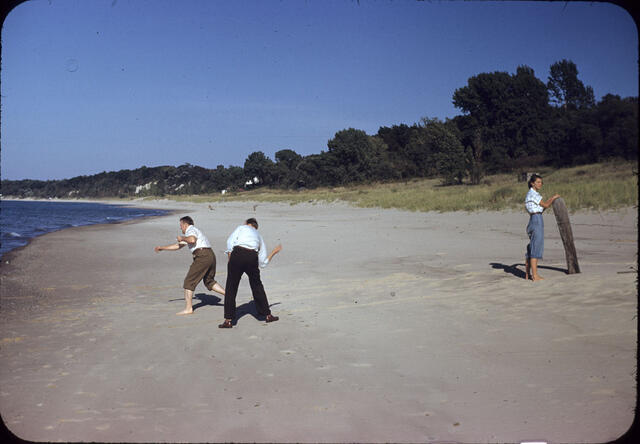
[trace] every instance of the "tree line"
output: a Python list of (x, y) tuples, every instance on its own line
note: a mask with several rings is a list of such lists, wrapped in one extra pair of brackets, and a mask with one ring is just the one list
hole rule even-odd
[(62, 180), (40, 181), (34, 180), (2, 181), (2, 195), (26, 197), (122, 197), (209, 193), (263, 186), (293, 189), (422, 178), (440, 177), (445, 185), (464, 183), (479, 184), (484, 175), (502, 172), (526, 172), (543, 165), (561, 167), (598, 162), (614, 158), (633, 160), (638, 158), (638, 98), (607, 94), (597, 103), (592, 88), (579, 80), (577, 66), (569, 59), (552, 64), (546, 84), (535, 76), (533, 69), (527, 66), (518, 67), (515, 74), (504, 72), (483, 73), (468, 79), (468, 84), (454, 91), (452, 104), (463, 112), (454, 118), (443, 120), (425, 117), (413, 125), (402, 124), (379, 128), (377, 134), (369, 135), (364, 131), (352, 128), (339, 130), (320, 153), (303, 156), (290, 149), (277, 150), (274, 161), (260, 151), (250, 153), (242, 167), (218, 165), (214, 170), (189, 164), (107, 172)]

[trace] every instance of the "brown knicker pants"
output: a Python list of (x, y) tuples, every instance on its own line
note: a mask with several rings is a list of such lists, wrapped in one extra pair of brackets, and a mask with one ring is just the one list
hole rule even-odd
[(216, 282), (215, 278), (216, 266), (216, 259), (212, 249), (208, 248), (202, 248), (197, 250), (193, 254), (193, 261), (184, 280), (183, 288), (189, 290), (194, 291), (198, 283), (202, 280), (207, 289), (211, 290)]

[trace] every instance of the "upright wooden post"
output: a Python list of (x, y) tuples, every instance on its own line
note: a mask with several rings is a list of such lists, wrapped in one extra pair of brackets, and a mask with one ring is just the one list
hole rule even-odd
[(561, 198), (557, 198), (552, 205), (559, 231), (564, 247), (568, 271), (568, 274), (580, 273), (580, 270), (574, 243), (572, 231), (568, 212), (564, 200)]

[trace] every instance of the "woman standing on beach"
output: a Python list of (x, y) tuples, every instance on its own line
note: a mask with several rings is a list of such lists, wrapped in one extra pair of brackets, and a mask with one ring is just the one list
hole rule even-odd
[(529, 222), (527, 226), (527, 233), (531, 242), (527, 246), (525, 266), (526, 268), (526, 277), (527, 281), (531, 277), (532, 281), (542, 280), (537, 271), (538, 260), (543, 258), (544, 242), (544, 224), (542, 214), (545, 209), (551, 206), (554, 201), (560, 197), (557, 193), (546, 201), (542, 201), (542, 197), (539, 193), (543, 184), (542, 177), (534, 173), (528, 181), (529, 190), (525, 199), (525, 207), (530, 216)]

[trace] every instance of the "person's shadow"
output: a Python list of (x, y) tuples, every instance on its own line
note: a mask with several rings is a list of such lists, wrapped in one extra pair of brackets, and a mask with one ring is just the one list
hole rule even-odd
[[(512, 265), (507, 265), (500, 263), (490, 263), (491, 267), (495, 269), (502, 269), (505, 273), (509, 273), (517, 277), (524, 279), (526, 278), (526, 272), (517, 268), (518, 267), (525, 267), (525, 264), (521, 263), (517, 263)], [(568, 274), (568, 270), (556, 267), (538, 265), (538, 269), (544, 269), (561, 272)]]
[(192, 306), (194, 311), (199, 308), (205, 306), (209, 305), (214, 306), (224, 306), (221, 298), (213, 295), (202, 293), (200, 293), (193, 296), (193, 300), (194, 298), (200, 301), (196, 304)]
[[(250, 300), (250, 301), (238, 306), (236, 309), (236, 316), (232, 323), (235, 325), (239, 319), (247, 315), (253, 316), (255, 320), (261, 321), (265, 321), (267, 316), (260, 315), (257, 310), (254, 299)], [(269, 305), (270, 308), (276, 305), (280, 305), (280, 301)]]

